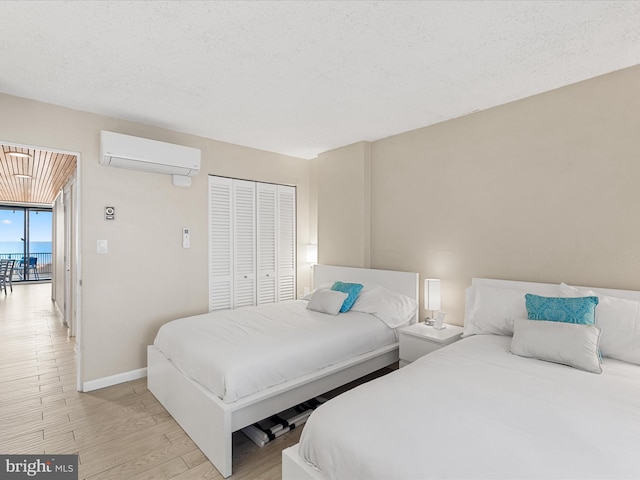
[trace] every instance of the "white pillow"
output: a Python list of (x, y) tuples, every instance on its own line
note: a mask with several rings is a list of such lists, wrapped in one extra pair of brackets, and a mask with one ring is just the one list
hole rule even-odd
[(307, 307), (310, 310), (337, 316), (344, 302), (348, 295), (347, 293), (326, 289), (317, 289), (310, 298)]
[(550, 296), (560, 296), (560, 290), (559, 285), (543, 285), (531, 286), (521, 289), (515, 289), (484, 285), (475, 285), (465, 289), (465, 311), (463, 337), (478, 334), (491, 334), (513, 336), (513, 319), (518, 318), (528, 318), (525, 300), (525, 293), (531, 293)]
[(602, 330), (600, 345), (600, 350), (603, 356), (612, 358), (640, 365), (640, 302), (636, 300), (613, 297), (590, 290), (578, 288), (561, 283), (562, 294), (569, 297), (596, 296), (600, 299), (595, 311), (596, 317), (596, 323)]
[(525, 303), (525, 292), (518, 290), (514, 290), (496, 287), (479, 285), (467, 288), (465, 292), (466, 299), (464, 329), (464, 336), (479, 334), (513, 335), (513, 318), (528, 318)]
[(598, 352), (600, 333), (599, 327), (592, 325), (573, 324), (561, 322), (534, 320), (514, 319), (514, 333), (511, 345), (511, 352), (516, 355), (562, 364), (594, 373), (602, 373)]
[(302, 297), (300, 298), (303, 300), (310, 300), (310, 299), (316, 291), (320, 290), (324, 290), (331, 289), (335, 282), (324, 282), (310, 292)]
[(391, 328), (395, 328), (408, 323), (415, 317), (418, 306), (417, 302), (413, 299), (405, 295), (389, 290), (384, 287), (377, 285), (366, 285), (360, 293), (356, 301), (351, 310), (372, 314), (378, 318)]

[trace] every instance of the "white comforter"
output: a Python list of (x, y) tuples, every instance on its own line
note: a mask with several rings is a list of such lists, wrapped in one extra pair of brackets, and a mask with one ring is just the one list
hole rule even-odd
[(397, 332), (372, 315), (358, 312), (350, 312), (333, 316), (307, 310), (307, 301), (295, 300), (282, 303), (220, 311), (173, 321), (161, 327), (153, 344), (185, 375), (198, 382), (225, 402), (229, 403), (267, 388), (390, 344), (397, 342)]
[(640, 367), (605, 358), (602, 375), (589, 373), (564, 366), (516, 356), (508, 353), (511, 337), (481, 335), (468, 338), (426, 356), (398, 371), (350, 391), (328, 402), (313, 413), (305, 427), (300, 441), (300, 455), (330, 479), (589, 479), (640, 478)]

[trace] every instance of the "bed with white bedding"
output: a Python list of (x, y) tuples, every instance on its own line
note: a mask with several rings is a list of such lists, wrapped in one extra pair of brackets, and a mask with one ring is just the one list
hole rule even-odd
[[(320, 286), (338, 281), (365, 284), (359, 299), (361, 306), (335, 316), (308, 310), (306, 301), (299, 300), (211, 313), (178, 320), (162, 326), (153, 344), (148, 347), (148, 387), (212, 462), (225, 478), (232, 474), (231, 434), (237, 430), (398, 361), (397, 327), (417, 322), (418, 275), (414, 273), (317, 265), (314, 269), (314, 284)], [(407, 317), (407, 305), (413, 306)], [(401, 305), (402, 315), (395, 314)]]
[[(579, 288), (554, 285), (482, 280), (473, 281), (478, 288), (467, 293), (465, 328), (467, 336), (460, 341), (423, 357), (398, 371), (338, 396), (317, 409), (307, 422), (299, 444), (283, 452), (283, 480), (318, 479), (601, 479), (640, 478), (640, 330), (640, 292)], [(576, 350), (570, 337), (559, 347), (565, 357), (551, 357), (544, 361), (534, 355), (516, 355), (514, 342), (523, 342), (523, 331), (515, 320), (523, 314), (518, 299), (525, 292), (561, 297), (598, 296), (602, 309), (599, 317), (600, 343), (596, 345), (604, 356), (598, 373), (583, 370), (580, 360), (597, 355), (598, 348), (588, 350), (581, 336)], [(546, 337), (536, 347), (539, 356), (548, 355), (559, 323), (529, 321), (544, 328)], [(578, 325), (573, 334), (593, 327)]]
[(388, 327), (373, 315), (352, 310), (343, 314), (334, 316), (308, 310), (306, 300), (294, 300), (286, 302), (214, 312), (173, 321), (161, 327), (154, 342), (155, 348), (162, 352), (183, 374), (199, 383), (227, 403), (231, 402), (303, 375), (397, 342), (397, 330)]

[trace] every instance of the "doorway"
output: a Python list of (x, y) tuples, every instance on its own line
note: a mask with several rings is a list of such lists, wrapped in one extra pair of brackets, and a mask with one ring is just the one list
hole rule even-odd
[(68, 336), (73, 337), (77, 374), (77, 388), (81, 391), (82, 381), (81, 357), (82, 353), (80, 312), (81, 296), (79, 232), (80, 205), (78, 201), (81, 169), (79, 153), (16, 144), (0, 140), (0, 214), (10, 215), (6, 218), (0, 217), (0, 228), (11, 225), (23, 233), (6, 240), (14, 242), (11, 252), (17, 271), (14, 275), (21, 289), (28, 287), (27, 283), (50, 283), (50, 299), (62, 314), (63, 323), (67, 326)]
[(15, 260), (12, 278), (12, 282), (37, 281), (50, 281), (52, 277), (52, 209), (44, 207), (12, 206), (0, 205), (0, 258)]

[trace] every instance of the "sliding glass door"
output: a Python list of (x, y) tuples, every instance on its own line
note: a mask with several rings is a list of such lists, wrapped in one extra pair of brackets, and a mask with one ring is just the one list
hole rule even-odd
[(0, 258), (7, 258), (15, 260), (13, 281), (28, 281), (51, 280), (52, 248), (52, 212), (51, 208), (32, 207), (0, 206)]

